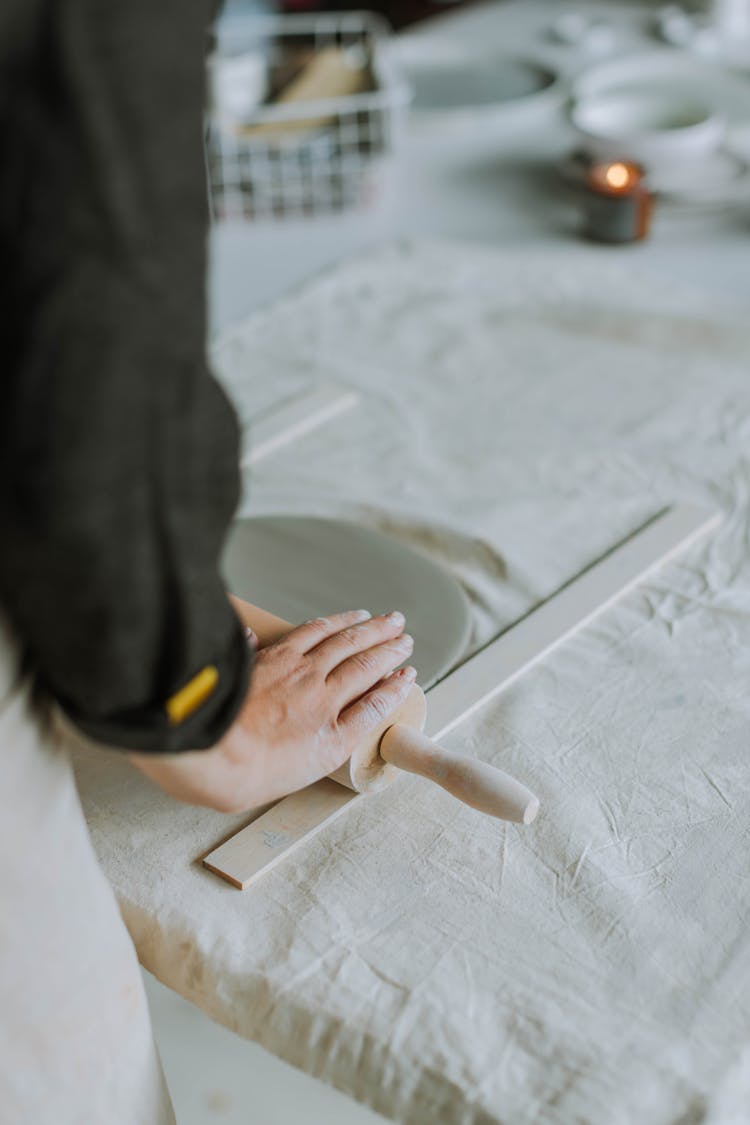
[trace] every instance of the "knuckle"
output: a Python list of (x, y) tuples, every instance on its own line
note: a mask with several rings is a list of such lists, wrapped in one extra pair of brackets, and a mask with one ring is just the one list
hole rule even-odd
[(338, 635), (340, 641), (349, 648), (354, 647), (358, 642), (359, 636), (360, 636), (354, 627), (349, 626), (341, 630)]
[(304, 627), (311, 632), (320, 637), (324, 637), (329, 635), (331, 628), (330, 620), (326, 617), (317, 617), (306, 622)]
[(300, 658), (296, 651), (284, 642), (280, 642), (267, 648), (259, 650), (255, 657), (255, 670), (262, 670), (277, 679), (293, 675), (300, 664)]
[(366, 704), (366, 710), (369, 717), (375, 722), (387, 717), (393, 709), (393, 702), (389, 696), (383, 691), (378, 691), (372, 693), (368, 698)]
[(351, 664), (354, 669), (368, 675), (378, 674), (378, 662), (376, 657), (368, 651), (358, 653), (351, 658)]

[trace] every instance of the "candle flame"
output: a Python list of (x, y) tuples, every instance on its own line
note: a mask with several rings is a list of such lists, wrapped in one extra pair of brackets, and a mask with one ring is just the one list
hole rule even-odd
[(616, 190), (625, 187), (630, 182), (631, 178), (630, 170), (622, 163), (616, 163), (609, 166), (605, 173), (605, 179), (608, 185)]

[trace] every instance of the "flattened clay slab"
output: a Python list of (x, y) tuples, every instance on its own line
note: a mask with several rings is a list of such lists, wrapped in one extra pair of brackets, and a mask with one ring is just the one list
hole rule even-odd
[(309, 517), (277, 516), (237, 520), (231, 531), (222, 564), (230, 591), (294, 623), (347, 609), (365, 608), (376, 614), (399, 608), (406, 614), (408, 631), (415, 637), (415, 649), (410, 661), (419, 670), (419, 682), (425, 689), (452, 668), (464, 654), (469, 638), (471, 624), (469, 602), (456, 578), (426, 555), (381, 533), (350, 522)]

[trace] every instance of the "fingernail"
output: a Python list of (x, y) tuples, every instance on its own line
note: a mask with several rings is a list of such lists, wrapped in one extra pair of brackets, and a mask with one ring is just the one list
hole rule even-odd
[(386, 620), (394, 624), (401, 625), (405, 624), (405, 618), (403, 613), (397, 610), (391, 612), (386, 615)]
[(397, 647), (410, 651), (414, 645), (414, 641), (412, 636), (408, 634), (404, 634), (397, 640)]
[(387, 677), (389, 680), (400, 681), (411, 683), (416, 679), (417, 674), (416, 669), (410, 666), (406, 666), (396, 670)]
[(355, 611), (355, 620), (357, 623), (366, 621), (370, 619), (372, 615), (368, 610), (363, 609)]

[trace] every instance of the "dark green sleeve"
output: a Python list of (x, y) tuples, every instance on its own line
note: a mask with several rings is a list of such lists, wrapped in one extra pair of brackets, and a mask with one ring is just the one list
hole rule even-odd
[[(212, 5), (204, 0), (4, 0), (0, 24), (0, 492), (0, 602), (20, 633), (42, 681), (78, 726), (101, 741), (130, 749), (169, 750), (210, 747), (231, 723), (246, 693), (249, 657), (241, 629), (229, 606), (218, 568), (223, 539), (238, 499), (238, 435), (235, 415), (205, 365), (205, 281), (207, 216), (202, 131), (204, 57)], [(169, 724), (164, 702), (209, 664), (219, 671), (218, 687), (182, 725)]]

